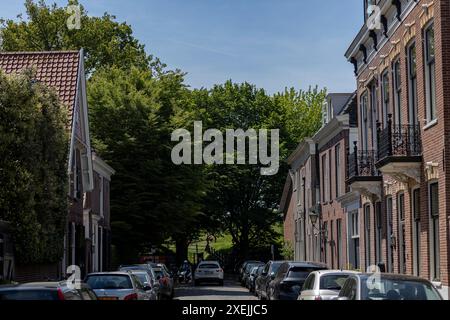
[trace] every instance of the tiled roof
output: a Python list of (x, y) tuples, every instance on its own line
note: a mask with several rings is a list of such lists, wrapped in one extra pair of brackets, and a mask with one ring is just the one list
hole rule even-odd
[(0, 52), (0, 70), (7, 74), (18, 73), (28, 68), (34, 68), (36, 71), (36, 79), (55, 89), (61, 101), (69, 110), (70, 123), (72, 123), (73, 113), (73, 109), (76, 97), (77, 83), (79, 68), (80, 56), (80, 52), (76, 51), (57, 51), (53, 52)]

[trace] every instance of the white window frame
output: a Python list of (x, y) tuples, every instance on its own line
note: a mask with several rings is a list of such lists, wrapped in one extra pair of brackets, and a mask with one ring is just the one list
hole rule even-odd
[[(427, 34), (430, 29), (435, 29), (434, 21), (430, 21), (423, 30), (424, 48), (423, 53), (424, 51), (425, 84), (426, 108), (426, 113), (427, 121), (429, 125), (438, 120), (437, 114), (436, 95), (436, 64), (435, 57), (428, 61), (428, 36)], [(432, 85), (430, 77), (431, 77), (430, 71), (431, 65), (434, 69), (434, 88)]]

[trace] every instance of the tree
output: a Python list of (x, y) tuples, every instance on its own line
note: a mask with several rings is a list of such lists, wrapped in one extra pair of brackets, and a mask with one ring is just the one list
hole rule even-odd
[[(81, 4), (81, 29), (68, 30), (67, 23), (70, 16), (65, 7), (59, 7), (55, 4), (49, 6), (42, 0), (37, 1), (25, 0), (26, 19), (19, 15), (19, 20), (0, 20), (2, 27), (0, 31), (0, 51), (44, 51), (67, 50), (79, 50), (84, 47), (86, 55), (85, 67), (88, 74), (92, 74), (96, 70), (102, 67), (113, 66), (127, 69), (133, 66), (143, 69), (152, 68), (160, 70), (163, 66), (159, 60), (147, 55), (142, 44), (134, 38), (131, 26), (115, 21), (116, 17), (106, 13), (100, 17), (89, 17)], [(78, 0), (70, 0), (67, 4), (78, 4)]]
[(65, 223), (68, 210), (67, 193), (68, 178), (67, 169), (68, 136), (66, 131), (67, 115), (65, 107), (60, 104), (57, 95), (41, 83), (34, 81), (33, 71), (28, 71), (23, 74), (15, 76), (5, 76), (0, 71), (0, 155), (0, 220), (5, 220), (11, 223), (15, 242), (16, 259), (21, 263), (33, 263), (56, 262), (61, 258)]
[[(322, 104), (325, 97), (325, 90), (320, 91), (316, 88), (298, 92), (292, 89), (270, 97), (265, 91), (247, 83), (236, 84), (229, 81), (222, 85), (217, 85), (211, 90), (196, 90), (193, 94), (198, 118), (202, 119), (204, 127), (216, 128), (222, 131), (229, 129), (280, 129), (280, 154), (283, 160), (292, 152), (300, 141), (306, 137), (313, 134), (320, 126)], [(276, 243), (279, 235), (273, 227), (282, 220), (278, 210), (279, 201), (287, 173), (287, 164), (283, 162), (278, 173), (273, 176), (261, 176), (261, 164), (255, 165), (218, 165), (205, 168), (207, 173), (214, 185), (206, 198), (205, 210), (212, 221), (219, 221), (225, 231), (231, 234), (236, 254), (243, 259), (249, 257), (250, 251)]]
[(118, 247), (123, 260), (132, 260), (137, 258), (139, 253), (145, 253), (151, 245), (161, 245), (167, 238), (184, 239), (186, 234), (192, 235), (196, 229), (201, 212), (202, 198), (206, 190), (201, 168), (189, 166), (175, 166), (171, 160), (171, 133), (174, 128), (184, 127), (191, 115), (182, 110), (184, 106), (190, 104), (190, 94), (183, 84), (183, 75), (178, 73), (167, 73), (155, 78), (150, 71), (144, 71), (136, 68), (126, 71), (114, 67), (98, 71), (90, 81), (89, 99), (91, 124), (94, 129), (92, 133), (95, 145), (105, 159), (117, 170), (111, 189), (111, 199), (112, 223), (114, 242)]

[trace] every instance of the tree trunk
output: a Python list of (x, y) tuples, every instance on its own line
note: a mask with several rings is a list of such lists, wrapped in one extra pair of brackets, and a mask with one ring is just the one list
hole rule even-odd
[(176, 260), (177, 266), (180, 266), (185, 260), (189, 260), (188, 257), (188, 249), (189, 245), (188, 244), (188, 240), (185, 238), (180, 238), (176, 240)]

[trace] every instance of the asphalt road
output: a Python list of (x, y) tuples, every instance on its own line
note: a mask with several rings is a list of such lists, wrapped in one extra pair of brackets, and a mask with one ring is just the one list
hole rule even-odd
[(209, 300), (215, 301), (218, 300), (241, 300), (245, 301), (252, 300), (257, 300), (257, 298), (251, 294), (249, 292), (246, 288), (241, 287), (239, 283), (235, 280), (231, 279), (226, 279), (223, 287), (218, 285), (210, 284), (206, 284), (196, 287), (192, 284), (186, 285), (182, 285), (178, 286), (175, 290), (175, 300), (202, 300), (200, 301)]

